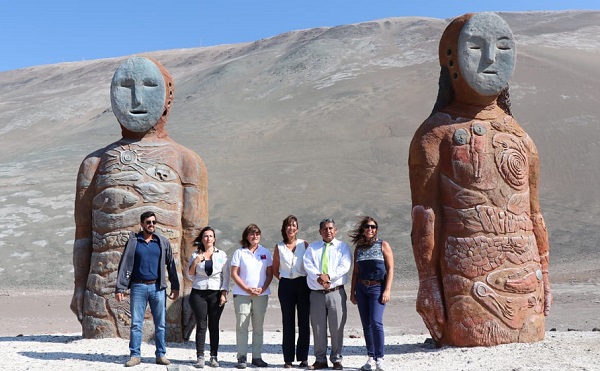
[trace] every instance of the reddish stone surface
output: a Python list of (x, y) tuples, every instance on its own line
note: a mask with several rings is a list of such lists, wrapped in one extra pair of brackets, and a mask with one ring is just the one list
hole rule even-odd
[(549, 312), (552, 299), (548, 277), (549, 247), (547, 232), (538, 201), (539, 159), (535, 145), (511, 114), (508, 99), (508, 86), (495, 96), (480, 95), (465, 82), (458, 65), (457, 50), (459, 35), (465, 24), (473, 15), (468, 14), (452, 21), (440, 40), (440, 62), (442, 69), (438, 101), (431, 115), (417, 130), (411, 143), (409, 157), (409, 170), (413, 209), (412, 244), (420, 281), (417, 308), (437, 345), (472, 346), (490, 346), (505, 343), (543, 341), (545, 330), (545, 317)]
[[(146, 211), (155, 211), (158, 223), (156, 230), (170, 240), (176, 262), (181, 289), (180, 298), (175, 301), (167, 300), (167, 340), (180, 342), (190, 334), (194, 322), (188, 305), (183, 305), (191, 289), (191, 284), (182, 271), (191, 255), (193, 240), (208, 221), (207, 188), (207, 173), (202, 159), (193, 151), (176, 143), (168, 136), (165, 127), (172, 104), (174, 90), (172, 78), (164, 67), (155, 61), (151, 60), (159, 69), (165, 81), (166, 90), (162, 116), (150, 130), (143, 132), (134, 132), (121, 125), (122, 139), (90, 154), (83, 160), (78, 173), (75, 209), (76, 232), (73, 255), (75, 287), (71, 308), (82, 325), (82, 330), (84, 338), (129, 337), (130, 314), (128, 296), (120, 303), (114, 297), (118, 265), (130, 231), (139, 232), (139, 216)], [(145, 340), (153, 339), (154, 327), (149, 309), (146, 313), (143, 332)]]

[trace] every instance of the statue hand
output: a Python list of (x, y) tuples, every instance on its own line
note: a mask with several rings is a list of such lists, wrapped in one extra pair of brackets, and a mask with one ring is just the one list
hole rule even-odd
[(70, 306), (70, 308), (72, 311), (77, 317), (80, 322), (82, 322), (83, 318), (83, 302), (85, 290), (84, 288), (76, 288), (74, 292)]
[(544, 286), (544, 315), (547, 316), (550, 314), (550, 311), (553, 300), (548, 274), (544, 274), (543, 278)]
[(419, 288), (416, 305), (417, 311), (423, 319), (427, 328), (435, 341), (439, 341), (443, 335), (443, 329), (445, 322), (445, 311), (440, 288), (437, 277), (433, 277), (421, 281)]

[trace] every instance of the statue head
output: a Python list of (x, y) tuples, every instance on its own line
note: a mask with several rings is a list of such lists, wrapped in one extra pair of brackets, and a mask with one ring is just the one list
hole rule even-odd
[(453, 93), (449, 103), (455, 100), (469, 104), (484, 105), (494, 100), (508, 87), (508, 83), (513, 74), (516, 57), (515, 43), (512, 32), (507, 23), (495, 13), (484, 12), (466, 14), (453, 20), (444, 31), (439, 46), (439, 56), (442, 73), (451, 86)]
[(111, 105), (114, 113), (122, 127), (124, 137), (138, 137), (155, 130), (160, 137), (166, 135), (164, 129), (170, 110), (174, 91), (172, 78), (166, 69), (157, 61), (143, 57), (132, 57), (123, 62), (117, 69), (114, 74), (111, 85)]

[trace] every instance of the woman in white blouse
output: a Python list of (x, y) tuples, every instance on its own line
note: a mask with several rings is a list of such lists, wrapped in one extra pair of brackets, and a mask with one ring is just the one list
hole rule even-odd
[[(300, 362), (299, 367), (307, 367), (310, 338), (310, 323), (309, 319), (310, 307), (310, 290), (306, 281), (306, 273), (303, 267), (303, 259), (305, 250), (308, 245), (306, 241), (297, 238), (298, 226), (298, 220), (293, 214), (283, 220), (281, 231), (283, 241), (278, 243), (274, 248), (273, 261), (273, 273), (279, 280), (278, 296), (282, 314), (283, 333), (282, 346), (284, 358), (284, 368), (292, 368), (294, 357)], [(297, 344), (295, 342), (296, 314), (298, 318), (298, 335)]]
[(187, 274), (192, 281), (192, 290), (189, 301), (196, 320), (196, 338), (197, 368), (204, 368), (204, 354), (206, 331), (208, 326), (210, 338), (210, 358), (209, 365), (213, 367), (219, 367), (218, 359), (219, 335), (219, 322), (224, 306), (227, 301), (227, 294), (230, 276), (229, 271), (229, 263), (225, 252), (216, 248), (215, 230), (208, 226), (203, 228), (193, 244), (199, 247), (190, 257)]

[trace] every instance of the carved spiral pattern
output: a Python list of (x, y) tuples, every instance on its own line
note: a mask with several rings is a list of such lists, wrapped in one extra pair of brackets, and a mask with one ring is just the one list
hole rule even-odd
[(522, 144), (516, 137), (506, 134), (497, 134), (493, 140), (493, 145), (498, 149), (495, 158), (500, 173), (507, 183), (514, 188), (518, 190), (523, 190), (527, 188), (528, 182), (528, 160)]
[(128, 165), (136, 163), (137, 159), (137, 155), (136, 152), (129, 150), (125, 150), (127, 151), (122, 151), (120, 155), (122, 165), (123, 164)]

